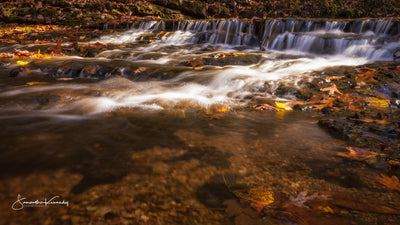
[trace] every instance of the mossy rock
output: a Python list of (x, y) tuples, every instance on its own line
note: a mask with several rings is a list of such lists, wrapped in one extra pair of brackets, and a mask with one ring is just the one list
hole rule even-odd
[(129, 8), (135, 15), (140, 16), (144, 16), (155, 15), (153, 14), (154, 12), (152, 8), (148, 6), (138, 5), (132, 5), (130, 6), (129, 7)]
[(114, 4), (110, 2), (106, 2), (104, 5), (104, 7), (108, 10), (112, 10), (114, 8)]
[(17, 23), (23, 22), (23, 18), (19, 16), (15, 15), (10, 15), (12, 16), (8, 17), (8, 22), (12, 22)]
[(230, 9), (229, 9), (225, 7), (221, 7), (221, 10), (219, 14), (219, 17), (223, 18), (227, 18), (230, 17)]
[(83, 18), (89, 18), (87, 17), (94, 19), (92, 20), (96, 20), (101, 19), (101, 15), (95, 14), (85, 14), (84, 13)]
[(22, 17), (26, 15), (33, 14), (35, 13), (35, 10), (32, 8), (20, 8), (16, 9), (16, 11), (18, 16), (22, 16)]
[(207, 6), (205, 3), (201, 2), (193, 2), (183, 1), (182, 6), (183, 11), (184, 11), (194, 18), (203, 19), (207, 17)]
[(45, 9), (41, 11), (40, 10), (40, 14), (44, 15), (42, 16), (52, 17), (56, 15), (56, 11), (52, 9)]
[(50, 4), (48, 5), (63, 7), (71, 5), (67, 2), (69, 1), (63, 0), (46, 0), (42, 2), (45, 4)]
[(98, 3), (89, 3), (85, 5), (85, 8), (89, 9), (98, 10), (104, 10), (105, 8), (104, 4)]
[(83, 20), (73, 19), (66, 19), (60, 22), (58, 23), (62, 25), (73, 26), (79, 26), (83, 24)]
[(12, 12), (15, 10), (12, 8), (3, 8), (2, 10), (2, 14), (7, 17), (12, 15)]

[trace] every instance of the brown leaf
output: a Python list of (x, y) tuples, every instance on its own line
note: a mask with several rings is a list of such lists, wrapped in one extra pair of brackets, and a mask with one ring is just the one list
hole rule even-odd
[(331, 86), (331, 87), (324, 88), (320, 89), (320, 91), (325, 92), (325, 91), (329, 92), (329, 95), (334, 95), (336, 93), (340, 94), (341, 96), (342, 94), (337, 88), (336, 84), (333, 83)]
[(390, 189), (394, 190), (398, 192), (400, 192), (400, 183), (399, 179), (395, 176), (394, 175), (390, 177), (384, 174), (381, 174), (381, 177), (378, 176), (376, 177), (375, 178), (376, 181), (384, 185)]
[(258, 105), (254, 105), (253, 107), (255, 110), (266, 111), (278, 111), (278, 109), (277, 108), (272, 106), (268, 104), (256, 104)]
[(377, 80), (376, 76), (378, 72), (376, 71), (378, 70), (367, 68), (361, 68), (356, 70), (356, 71), (359, 75), (356, 78), (357, 81), (360, 82), (368, 82), (372, 83), (377, 82)]
[(389, 205), (380, 203), (350, 195), (351, 194), (342, 193), (330, 192), (326, 192), (327, 195), (330, 195), (329, 202), (339, 207), (365, 212), (379, 213), (386, 214), (400, 214), (400, 210)]

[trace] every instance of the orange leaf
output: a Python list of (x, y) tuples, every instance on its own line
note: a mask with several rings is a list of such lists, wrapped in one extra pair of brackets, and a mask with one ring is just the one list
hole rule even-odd
[(365, 149), (354, 147), (346, 147), (346, 151), (347, 149), (349, 152), (348, 154), (340, 152), (336, 154), (336, 155), (347, 158), (362, 160), (364, 160), (378, 155), (378, 153), (369, 151)]
[(228, 109), (224, 107), (225, 108), (217, 109), (218, 112), (227, 112), (228, 110)]
[(400, 166), (400, 162), (399, 161), (389, 160), (388, 163), (393, 166)]
[(356, 76), (356, 80), (360, 82), (360, 81), (367, 82), (376, 82), (377, 80), (375, 76), (376, 76), (377, 72), (375, 69), (365, 68), (361, 68), (356, 70), (356, 72), (359, 74), (357, 78)]
[(399, 179), (395, 176), (394, 175), (390, 177), (384, 174), (381, 174), (381, 177), (378, 176), (376, 177), (375, 178), (376, 181), (384, 185), (390, 189), (394, 190), (398, 192), (400, 192), (400, 183)]

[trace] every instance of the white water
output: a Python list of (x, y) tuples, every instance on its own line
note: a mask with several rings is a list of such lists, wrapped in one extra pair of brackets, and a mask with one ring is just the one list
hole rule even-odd
[[(240, 51), (261, 56), (261, 60), (245, 65), (206, 66), (201, 70), (195, 70), (187, 67), (173, 78), (165, 80), (147, 80), (138, 82), (123, 78), (116, 78), (89, 84), (44, 85), (40, 87), (25, 87), (0, 93), (0, 97), (20, 96), (44, 92), (62, 95), (67, 90), (99, 90), (101, 95), (82, 95), (67, 104), (60, 104), (44, 109), (40, 109), (42, 113), (59, 114), (96, 114), (123, 108), (141, 108), (149, 110), (178, 109), (182, 110), (197, 109), (207, 110), (212, 107), (223, 107), (232, 108), (247, 105), (246, 96), (255, 96), (284, 101), (294, 100), (294, 96), (275, 96), (273, 89), (265, 91), (266, 86), (277, 86), (281, 83), (290, 83), (295, 87), (298, 80), (309, 76), (312, 72), (335, 66), (352, 66), (364, 64), (373, 60), (388, 60), (392, 50), (400, 46), (400, 42), (395, 40), (384, 42), (378, 39), (383, 36), (387, 37), (391, 22), (385, 21), (365, 22), (354, 25), (350, 32), (344, 32), (347, 22), (328, 22), (318, 26), (315, 21), (283, 21), (276, 20), (266, 21), (261, 40), (257, 43), (250, 43), (255, 40), (254, 26), (248, 22), (232, 21), (217, 21), (179, 22), (173, 31), (163, 31), (166, 25), (162, 22), (146, 22), (126, 32), (102, 37), (98, 41), (105, 43), (134, 44), (145, 35), (154, 34), (158, 35), (156, 40), (148, 44), (100, 53), (97, 57), (106, 57), (109, 63), (114, 59), (124, 60), (125, 64), (138, 63), (147, 68), (156, 68), (160, 65), (182, 67), (178, 62), (191, 60), (201, 57), (212, 57), (221, 52), (236, 52)], [(149, 53), (160, 54), (159, 58), (140, 58)], [(259, 50), (260, 45), (267, 48), (263, 51)]]

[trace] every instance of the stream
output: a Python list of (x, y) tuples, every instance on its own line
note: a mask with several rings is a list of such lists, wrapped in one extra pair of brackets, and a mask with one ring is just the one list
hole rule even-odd
[[(267, 190), (273, 193), (275, 202), (285, 203), (318, 193), (332, 192), (352, 195), (356, 199), (367, 199), (377, 203), (362, 211), (349, 207), (321, 208), (329, 218), (339, 219), (347, 224), (400, 224), (400, 215), (377, 213), (372, 206), (383, 204), (400, 207), (400, 195), (373, 180), (383, 172), (358, 161), (337, 157), (336, 152), (343, 152), (348, 143), (318, 127), (318, 113), (295, 111), (261, 112), (251, 109), (254, 104), (274, 102), (286, 103), (305, 98), (301, 91), (315, 76), (329, 76), (331, 69), (340, 70), (373, 62), (392, 60), (393, 54), (399, 46), (400, 23), (396, 20), (349, 20), (341, 21), (276, 19), (259, 21), (221, 20), (201, 21), (140, 21), (130, 25), (125, 31), (102, 36), (89, 42), (76, 45), (93, 45), (89, 57), (71, 54), (46, 58), (29, 58), (25, 67), (16, 59), (0, 59), (0, 179), (0, 224), (306, 224), (320, 224), (315, 222), (302, 223), (288, 217), (256, 213), (243, 203), (243, 213), (232, 213), (225, 209), (233, 207), (231, 201), (237, 198), (230, 186)], [(68, 201), (68, 205), (28, 206), (16, 211), (12, 206), (19, 194), (28, 201), (42, 200), (58, 196), (58, 200)], [(55, 44), (44, 44), (13, 45), (1, 47), (0, 54), (18, 51), (43, 52)], [(74, 44), (66, 43), (62, 46), (65, 50)], [(115, 46), (98, 50), (95, 46)], [(304, 217), (313, 218), (312, 214), (302, 213)], [(109, 29), (108, 24), (100, 29)]]

